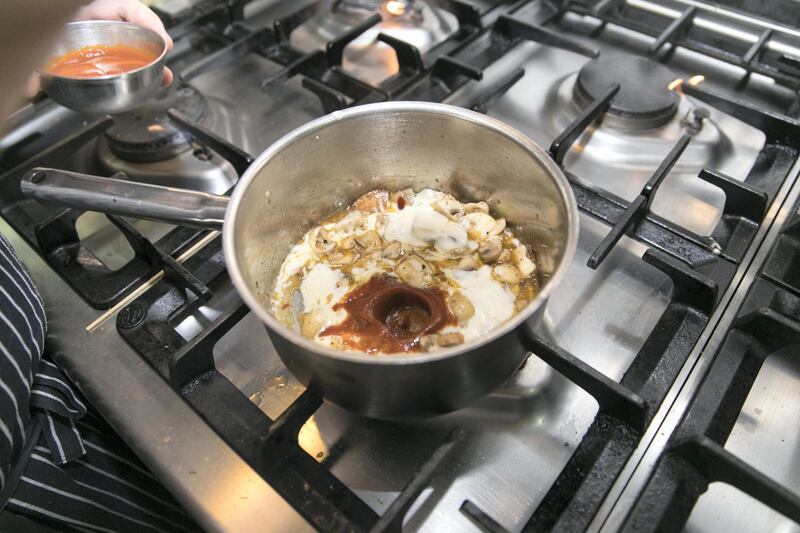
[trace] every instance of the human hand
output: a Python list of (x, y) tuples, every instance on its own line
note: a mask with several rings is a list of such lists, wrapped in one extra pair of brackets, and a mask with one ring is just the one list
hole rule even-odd
[[(92, 2), (79, 9), (71, 21), (96, 20), (118, 20), (133, 23), (152, 30), (161, 35), (167, 45), (167, 49), (171, 50), (173, 46), (173, 41), (166, 31), (163, 24), (156, 14), (144, 4), (138, 0), (93, 0)], [(40, 90), (40, 80), (38, 74), (29, 81), (27, 92), (29, 96), (33, 96)], [(171, 84), (173, 80), (173, 72), (165, 66), (162, 81), (163, 86)]]

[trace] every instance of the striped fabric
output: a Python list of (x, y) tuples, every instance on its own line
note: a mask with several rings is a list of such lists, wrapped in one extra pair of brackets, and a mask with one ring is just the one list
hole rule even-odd
[(17, 513), (60, 530), (97, 531), (193, 531), (198, 529), (170, 495), (72, 386), (68, 378), (51, 359), (43, 356), (46, 328), (43, 303), (8, 242), (0, 234), (0, 504), (4, 512), (0, 516), (0, 531), (6, 513)]

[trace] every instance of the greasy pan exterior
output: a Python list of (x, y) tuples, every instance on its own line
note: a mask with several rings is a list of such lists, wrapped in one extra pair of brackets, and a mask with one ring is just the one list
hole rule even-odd
[[(565, 177), (546, 152), (521, 133), (490, 117), (451, 106), (413, 101), (360, 106), (327, 115), (286, 135), (260, 156), (245, 173), (232, 196), (223, 227), (224, 250), (230, 276), (244, 301), (262, 319), (283, 362), (298, 379), (322, 392), (327, 400), (370, 417), (394, 418), (445, 413), (464, 406), (505, 382), (526, 359), (526, 351), (519, 339), (518, 328), (534, 326), (541, 318), (546, 300), (565, 273), (577, 243), (578, 215), (574, 197)], [(289, 248), (320, 220), (351, 204), (359, 195), (378, 188), (398, 190), (408, 187), (418, 190), (427, 187), (449, 192), (462, 201), (487, 201), (494, 215), (506, 218), (517, 238), (533, 245), (543, 289), (520, 313), (482, 339), (429, 354), (401, 354), (372, 356), (327, 349), (291, 330), (270, 314), (268, 302), (271, 288)]]

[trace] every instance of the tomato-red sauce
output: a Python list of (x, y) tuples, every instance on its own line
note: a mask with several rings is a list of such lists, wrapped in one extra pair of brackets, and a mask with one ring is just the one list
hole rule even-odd
[(65, 77), (94, 77), (119, 74), (143, 67), (153, 62), (158, 56), (154, 53), (145, 49), (122, 45), (105, 46), (101, 45), (95, 45), (73, 50), (50, 61), (44, 70), (50, 74)]
[(419, 288), (403, 283), (391, 276), (383, 274), (374, 276), (366, 283), (347, 294), (342, 301), (334, 305), (334, 310), (345, 309), (349, 316), (340, 324), (329, 327), (320, 332), (320, 336), (339, 335), (348, 347), (367, 353), (387, 353), (418, 351), (420, 338), (457, 322), (446, 304), (447, 292), (436, 288)]

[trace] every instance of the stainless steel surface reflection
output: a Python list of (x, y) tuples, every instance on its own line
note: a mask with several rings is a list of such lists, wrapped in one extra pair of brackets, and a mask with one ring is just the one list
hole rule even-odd
[(254, 471), (182, 400), (144, 359), (124, 342), (118, 334), (113, 322), (104, 324), (90, 334), (85, 331), (84, 326), (101, 314), (76, 298), (72, 290), (19, 235), (0, 218), (0, 233), (7, 237), (26, 266), (45, 303), (48, 320), (48, 349), (50, 354), (68, 373), (80, 389), (154, 474), (185, 507), (201, 527), (208, 531), (261, 531), (264, 523), (282, 532), (303, 532), (312, 530), (310, 525)]
[[(306, 424), (298, 437), (302, 447), (326, 466), (374, 509), (382, 513), (455, 425), (467, 429), (465, 441), (449, 456), (427, 492), (422, 495), (406, 518), (407, 529), (429, 531), (474, 531), (474, 525), (458, 510), (464, 499), (470, 499), (513, 532), (525, 524), (575, 450), (598, 410), (595, 400), (533, 356), (506, 385), (468, 407), (445, 416), (398, 423), (364, 419), (326, 403)], [(586, 257), (604, 235), (603, 224), (582, 216), (578, 249), (564, 282), (554, 291), (546, 309), (546, 334), (605, 374), (619, 379), (666, 307), (670, 286), (667, 277), (638, 259), (645, 248), (625, 238), (597, 272), (585, 267)], [(217, 368), (270, 417), (276, 417), (305, 390), (283, 366), (259, 320), (251, 313), (225, 335), (214, 349)]]
[[(118, 270), (131, 261), (135, 256), (130, 244), (120, 230), (108, 221), (105, 215), (95, 212), (87, 211), (76, 220), (76, 229), (82, 244), (101, 262), (112, 271)], [(176, 226), (140, 219), (125, 219), (152, 242), (157, 242), (171, 231)]]
[[(724, 448), (790, 490), (800, 494), (800, 426), (797, 421), (800, 410), (800, 362), (797, 358), (797, 345), (772, 354), (763, 364)], [(764, 505), (729, 485), (713, 483), (705, 494), (700, 497), (686, 525), (687, 532), (714, 531), (740, 532), (763, 531), (800, 533), (800, 525)]]
[[(763, 133), (715, 109), (700, 105), (682, 95), (677, 114), (663, 127), (643, 131), (602, 123), (589, 128), (577, 141), (564, 160), (566, 170), (626, 200), (633, 200), (679, 138), (685, 133), (694, 133), (691, 143), (659, 189), (652, 205), (653, 212), (700, 235), (709, 235), (718, 222), (726, 198), (722, 191), (698, 179), (697, 174), (705, 167), (717, 169), (735, 179), (744, 180), (765, 140)], [(576, 74), (589, 59), (582, 56), (531, 44), (516, 48), (514, 61), (535, 64), (537, 76), (526, 75), (490, 110), (490, 114), (516, 127), (544, 146), (548, 146), (577, 115), (580, 109), (573, 99), (572, 93)], [(698, 107), (708, 109), (709, 117), (697, 133), (691, 132), (685, 123), (692, 119), (692, 110)]]
[[(384, 9), (378, 10), (384, 18), (380, 23), (366, 31), (347, 45), (344, 52), (342, 66), (351, 75), (373, 85), (377, 85), (399, 71), (396, 53), (390, 46), (376, 40), (379, 32), (402, 40), (413, 45), (423, 54), (434, 46), (448, 37), (458, 29), (458, 23), (454, 15), (425, 1), (415, 1), (406, 13), (400, 16), (391, 15)], [(370, 10), (351, 10), (331, 7), (324, 8), (309, 21), (296, 29), (291, 36), (291, 44), (301, 50), (310, 51), (316, 49), (324, 50), (328, 42), (340, 36), (361, 22), (370, 14)], [(338, 2), (327, 2), (334, 5)]]
[(309, 91), (301, 87), (301, 76), (295, 76), (288, 81), (274, 84), (265, 91), (260, 88), (261, 82), (280, 70), (281, 66), (255, 54), (251, 54), (240, 60), (192, 79), (192, 85), (205, 95), (210, 102), (214, 115), (208, 126), (210, 130), (253, 155), (257, 155), (286, 133), (322, 115), (323, 111), (319, 100)]

